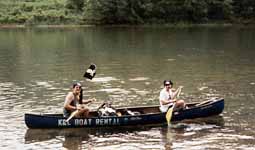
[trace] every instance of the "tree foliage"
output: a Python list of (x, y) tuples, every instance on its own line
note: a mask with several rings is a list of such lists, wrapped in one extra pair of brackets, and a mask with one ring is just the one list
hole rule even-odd
[(232, 9), (232, 0), (120, 0), (85, 0), (84, 11), (84, 19), (88, 21), (100, 23), (146, 23), (161, 22), (166, 23), (171, 22), (190, 22), (199, 23), (206, 22), (209, 20), (222, 20), (227, 19), (230, 17)]
[(189, 23), (205, 23), (222, 22), (245, 23), (255, 23), (255, 0), (42, 0), (12, 0), (8, 1), (4, 0), (0, 0), (0, 24), (10, 24), (14, 23), (21, 24), (156, 24)]
[(236, 16), (240, 19), (246, 19), (251, 20), (249, 19), (254, 19), (255, 15), (255, 1), (253, 0), (233, 0), (233, 9), (235, 15), (236, 13)]

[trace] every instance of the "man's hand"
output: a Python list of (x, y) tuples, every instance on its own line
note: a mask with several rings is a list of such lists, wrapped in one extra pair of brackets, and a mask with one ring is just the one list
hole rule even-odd
[(83, 109), (83, 105), (79, 104), (78, 103), (76, 107), (78, 109), (76, 110), (80, 110)]

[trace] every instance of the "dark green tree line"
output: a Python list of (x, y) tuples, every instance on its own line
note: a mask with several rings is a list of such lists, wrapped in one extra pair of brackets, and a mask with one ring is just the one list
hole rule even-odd
[(227, 20), (231, 18), (232, 12), (232, 0), (120, 0), (85, 0), (83, 9), (84, 15), (84, 20), (88, 21), (93, 23), (95, 21), (98, 23), (102, 22), (103, 23), (151, 23), (155, 22), (158, 23), (185, 22), (198, 23), (202, 23), (206, 22), (210, 20)]
[(60, 24), (156, 24), (189, 23), (212, 23), (216, 22), (229, 23), (255, 23), (255, 0), (42, 0), (12, 0), (8, 1), (4, 0), (0, 0), (0, 23), (3, 24)]

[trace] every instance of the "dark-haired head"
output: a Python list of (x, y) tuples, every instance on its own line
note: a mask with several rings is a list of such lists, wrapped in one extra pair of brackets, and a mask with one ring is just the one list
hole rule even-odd
[(165, 85), (163, 86), (172, 85), (173, 85), (173, 82), (170, 80), (164, 80), (163, 84)]
[(77, 86), (81, 88), (81, 83), (77, 82), (73, 84), (73, 88), (75, 88)]

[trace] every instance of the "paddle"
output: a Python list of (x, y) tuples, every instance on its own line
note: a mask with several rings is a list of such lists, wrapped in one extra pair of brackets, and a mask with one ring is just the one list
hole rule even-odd
[[(172, 118), (172, 114), (175, 104), (175, 102), (174, 102), (171, 108), (169, 108), (167, 112), (165, 117), (166, 117), (167, 122), (168, 126), (170, 126), (170, 122)], [(181, 89), (183, 88), (180, 88), (179, 92), (178, 92), (177, 97), (178, 99), (180, 92), (181, 94)]]
[(169, 127), (170, 125), (170, 123), (172, 116), (173, 109), (175, 105), (175, 103), (174, 103), (171, 108), (169, 108), (167, 112), (165, 118), (166, 116), (167, 123)]
[(78, 112), (78, 108), (76, 111), (72, 112), (70, 116), (68, 117), (69, 118), (65, 120), (65, 122), (69, 122), (69, 120), (73, 118), (77, 113), (78, 115), (79, 110)]
[[(96, 73), (96, 68), (97, 68), (95, 64), (92, 63), (86, 71), (83, 76), (83, 77), (87, 78), (91, 80), (95, 77)], [(76, 115), (77, 115), (79, 111), (78, 109), (73, 112), (71, 114), (66, 121), (67, 122), (71, 119)], [(79, 103), (82, 104), (83, 95), (83, 91), (81, 88), (80, 94)], [(92, 101), (92, 102), (95, 101), (94, 97)]]

